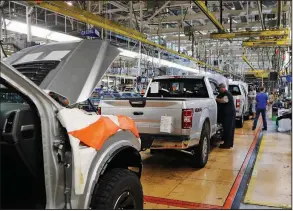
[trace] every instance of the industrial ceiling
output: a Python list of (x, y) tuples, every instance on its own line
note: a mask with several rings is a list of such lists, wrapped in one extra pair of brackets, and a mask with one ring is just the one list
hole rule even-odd
[[(67, 10), (66, 14), (58, 10), (56, 1), (3, 1), (3, 14), (5, 19), (18, 21), (26, 23), (27, 11), (27, 6), (34, 6), (30, 14), (32, 25), (42, 27), (53, 31), (65, 33), (77, 37), (84, 38), (79, 33), (87, 28), (96, 27), (90, 20), (86, 23), (82, 17), (100, 17), (105, 19), (98, 19), (113, 27), (118, 33), (99, 28), (102, 38), (106, 39), (122, 48), (138, 52), (140, 47), (142, 53), (156, 57), (160, 57), (167, 60), (179, 61), (178, 55), (185, 56), (186, 60), (192, 59), (203, 63), (196, 63), (202, 68), (221, 70), (235, 74), (242, 74), (252, 69), (272, 70), (275, 66), (272, 61), (276, 56), (276, 48), (280, 52), (287, 51), (289, 44), (283, 46), (274, 44), (269, 47), (265, 46), (260, 46), (256, 48), (243, 48), (243, 41), (255, 41), (260, 36), (238, 36), (234, 38), (222, 39), (212, 39), (211, 34), (216, 33), (229, 33), (236, 32), (243, 33), (249, 31), (284, 29), (291, 26), (292, 1), (275, 1), (271, 0), (253, 1), (162, 1), (147, 0), (149, 1), (59, 1), (67, 6), (61, 9)], [(73, 8), (89, 12), (73, 17), (67, 8)], [(165, 48), (163, 48), (135, 40), (143, 35), (148, 40)], [(121, 26), (129, 30), (130, 36), (118, 34)], [(15, 32), (8, 31), (5, 35), (7, 40), (16, 38)], [(49, 41), (35, 36), (32, 40), (44, 42)], [(123, 57), (131, 66), (136, 64)], [(249, 63), (243, 61), (244, 54)], [(291, 38), (291, 34), (286, 37)]]

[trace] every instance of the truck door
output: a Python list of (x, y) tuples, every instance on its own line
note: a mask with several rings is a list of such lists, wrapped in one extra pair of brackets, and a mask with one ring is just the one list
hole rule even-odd
[[(217, 127), (218, 117), (218, 113), (217, 104), (215, 101), (215, 108), (213, 109), (215, 113), (214, 112), (213, 118), (211, 115), (212, 130), (214, 133)], [(218, 84), (214, 81), (210, 79), (209, 78), (209, 82), (211, 86), (213, 93), (214, 98), (216, 99), (216, 98), (218, 94)]]

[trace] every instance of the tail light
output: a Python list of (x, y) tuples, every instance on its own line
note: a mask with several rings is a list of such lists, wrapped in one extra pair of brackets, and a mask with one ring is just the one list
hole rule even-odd
[(183, 109), (182, 112), (182, 129), (191, 129), (192, 127), (193, 110), (194, 109)]
[(236, 108), (239, 108), (240, 106), (240, 99), (236, 99)]
[(101, 107), (98, 107), (97, 110), (97, 112), (100, 116), (101, 114)]

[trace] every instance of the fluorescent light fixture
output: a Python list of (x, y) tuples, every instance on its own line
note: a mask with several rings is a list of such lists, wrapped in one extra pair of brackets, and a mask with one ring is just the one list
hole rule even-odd
[(66, 1), (66, 3), (70, 6), (72, 6), (72, 2), (70, 1)]
[[(177, 68), (178, 69), (195, 73), (199, 73), (199, 70), (197, 69), (192, 68), (182, 65), (178, 64), (165, 60), (153, 57), (148, 56), (144, 54), (141, 54), (141, 58), (147, 60), (156, 64), (173, 68)], [(133, 58), (137, 58), (139, 57), (139, 53), (127, 50), (120, 48), (118, 49), (121, 51), (120, 55), (123, 56)]]
[[(67, 41), (80, 41), (83, 39), (69, 35), (62, 33), (52, 31), (36, 26), (31, 26), (32, 37), (33, 36), (51, 40), (54, 41), (60, 42)], [(144, 54), (141, 54), (141, 58), (145, 59), (156, 64), (169, 67), (191, 72), (195, 73), (199, 73), (199, 70), (182, 65), (178, 64), (165, 60), (152, 57), (148, 56)], [(10, 31), (13, 31), (18, 33), (27, 34), (27, 25), (28, 24), (17, 21), (5, 19), (6, 25), (6, 29)], [(120, 52), (121, 51), (120, 55), (123, 56), (133, 58), (138, 58), (139, 54), (135, 52), (119, 48)], [(1, 27), (4, 28), (4, 26)]]
[[(62, 33), (50, 31), (51, 30), (46, 29), (36, 26), (31, 26), (31, 30), (32, 36), (34, 36), (38, 37), (55, 41), (59, 42), (62, 41), (79, 41), (83, 39), (76, 37)], [(10, 31), (16, 32), (18, 33), (27, 34), (27, 25), (28, 24), (17, 21), (5, 19), (6, 25), (6, 29)], [(4, 28), (4, 26), (1, 27)]]

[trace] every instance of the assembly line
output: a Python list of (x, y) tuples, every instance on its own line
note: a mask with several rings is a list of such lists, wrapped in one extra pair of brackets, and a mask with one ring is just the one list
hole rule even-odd
[(0, 80), (0, 180), (0, 209), (95, 209), (99, 210), (132, 209), (292, 209), (292, 77), (291, 16), (292, 2), (272, 1), (192, 1), (144, 1), (0, 1), (0, 43), (1, 47)]

